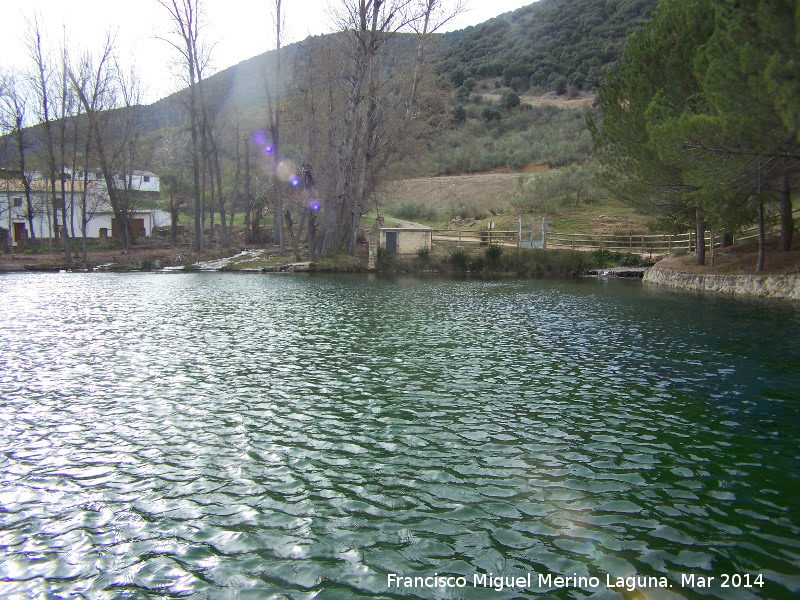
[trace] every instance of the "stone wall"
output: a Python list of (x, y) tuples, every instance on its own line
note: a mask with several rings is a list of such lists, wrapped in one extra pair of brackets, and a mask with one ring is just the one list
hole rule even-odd
[(730, 275), (696, 274), (662, 269), (653, 266), (644, 273), (643, 281), (675, 288), (705, 291), (737, 295), (748, 295), (762, 297), (800, 300), (800, 274), (796, 273), (785, 275)]

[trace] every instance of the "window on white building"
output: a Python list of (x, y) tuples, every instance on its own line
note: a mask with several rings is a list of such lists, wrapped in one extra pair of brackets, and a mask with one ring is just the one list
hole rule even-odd
[(21, 207), (22, 205), (22, 198), (20, 197), (17, 197), (13, 198), (13, 206), (16, 207)]

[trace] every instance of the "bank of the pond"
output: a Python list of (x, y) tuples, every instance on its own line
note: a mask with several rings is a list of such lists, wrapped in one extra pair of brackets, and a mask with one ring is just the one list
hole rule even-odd
[[(694, 255), (672, 256), (660, 261), (645, 273), (643, 280), (647, 283), (656, 284), (679, 289), (706, 291), (731, 295), (740, 295), (771, 298), (800, 300), (800, 250), (796, 249), (789, 252), (778, 252), (776, 240), (772, 239), (768, 241), (762, 272), (757, 271), (758, 257), (758, 246), (755, 242), (716, 250), (714, 258), (707, 252), (705, 265), (697, 265)], [(792, 247), (800, 248), (800, 236), (796, 236)]]
[[(358, 246), (355, 255), (336, 254), (325, 259), (298, 261), (292, 256), (281, 256), (275, 249), (255, 248), (240, 248), (211, 251), (201, 254), (192, 253), (187, 247), (166, 247), (157, 248), (137, 247), (124, 253), (117, 249), (93, 250), (89, 252), (88, 262), (76, 261), (71, 265), (64, 262), (63, 256), (53, 253), (0, 256), (0, 271), (94, 271), (117, 272), (151, 271), (182, 272), (191, 271), (268, 272), (364, 273), (369, 271), (366, 246)], [(578, 277), (599, 269), (604, 269), (620, 265), (639, 266), (641, 259), (638, 255), (612, 253), (606, 250), (591, 252), (564, 250), (521, 249), (494, 245), (469, 247), (438, 245), (432, 251), (422, 250), (415, 255), (407, 256), (379, 253), (375, 272), (386, 274), (463, 274), (529, 278)]]
[(800, 300), (800, 273), (795, 273), (784, 275), (717, 274), (701, 274), (672, 270), (655, 265), (646, 271), (643, 278), (644, 283), (662, 285), (682, 289), (704, 291), (736, 295), (744, 295), (782, 299)]

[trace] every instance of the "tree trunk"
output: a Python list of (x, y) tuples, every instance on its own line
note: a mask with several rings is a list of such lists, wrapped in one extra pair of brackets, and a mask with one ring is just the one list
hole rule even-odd
[(700, 266), (705, 264), (705, 224), (704, 217), (705, 217), (703, 209), (697, 207), (696, 212), (696, 264)]
[[(294, 223), (291, 218), (291, 214), (288, 208), (285, 212), (284, 218), (290, 237), (291, 242), (293, 247), (293, 251), (296, 261), (299, 262), (300, 260), (299, 247), (298, 240), (295, 236), (294, 230), (293, 229)], [(298, 232), (299, 235), (299, 229)]]
[(308, 223), (307, 238), (309, 257), (309, 261), (314, 261), (316, 252), (315, 253), (317, 240), (316, 239), (316, 213), (309, 208), (309, 216)]
[[(34, 240), (34, 246), (38, 248), (33, 224), (34, 214), (30, 181), (26, 173), (25, 152), (22, 130), (16, 131), (17, 144), (20, 157), (20, 165), (21, 175), (26, 201), (26, 208), (30, 234), (31, 239)], [(18, 124), (18, 128), (22, 127), (21, 120)]]
[(215, 172), (217, 188), (217, 199), (219, 210), (221, 226), (221, 235), (220, 246), (226, 248), (230, 246), (230, 237), (227, 224), (226, 217), (225, 197), (223, 191), (221, 171), (218, 148), (215, 139), (211, 137), (212, 146), (213, 164)]
[(250, 229), (250, 222), (252, 203), (251, 195), (250, 166), (250, 145), (246, 141), (245, 146), (244, 185), (245, 206), (244, 223), (244, 240), (246, 244), (250, 244), (252, 239)]
[(732, 231), (724, 230), (722, 238), (722, 247), (729, 247), (733, 245), (734, 241), (734, 236)]
[(216, 197), (214, 176), (209, 164), (209, 173), (211, 194), (209, 204), (209, 210), (210, 214), (209, 221), (209, 247), (213, 246), (215, 235), (214, 237), (215, 219), (215, 203)]
[[(759, 249), (757, 271), (762, 272), (765, 258), (765, 235), (764, 212), (764, 205), (763, 196), (759, 194)], [(759, 184), (759, 190), (760, 188), (760, 182)]]
[(792, 204), (790, 178), (788, 166), (788, 159), (784, 159), (780, 193), (780, 238), (778, 250), (784, 252), (790, 252), (792, 245), (792, 240), (794, 232), (794, 227), (792, 215)]

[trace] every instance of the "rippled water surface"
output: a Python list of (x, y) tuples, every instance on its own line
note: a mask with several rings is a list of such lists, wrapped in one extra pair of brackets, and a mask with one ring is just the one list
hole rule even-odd
[[(0, 277), (0, 598), (492, 598), (792, 598), (800, 592), (800, 306), (667, 292), (629, 282), (440, 281), (204, 274), (13, 274)], [(423, 577), (437, 573), (465, 577), (466, 587), (389, 587), (388, 574)], [(532, 577), (532, 584), (498, 591), (474, 585), (475, 574)], [(540, 585), (537, 575), (597, 577), (601, 585)], [(629, 587), (608, 587), (608, 577), (667, 577), (668, 589), (633, 581)], [(748, 576), (753, 587), (720, 587), (725, 574)], [(681, 578), (694, 573), (694, 588)]]

